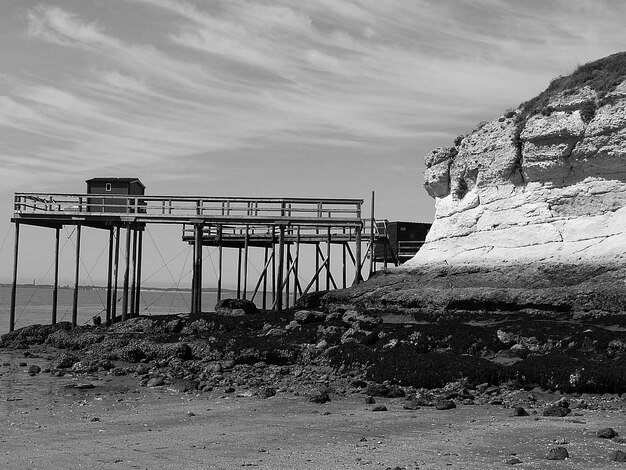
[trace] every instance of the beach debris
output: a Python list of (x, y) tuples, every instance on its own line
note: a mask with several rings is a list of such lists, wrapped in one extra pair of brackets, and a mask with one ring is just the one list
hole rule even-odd
[(322, 404), (326, 403), (331, 401), (330, 397), (327, 391), (322, 391), (309, 397), (308, 401), (311, 403)]
[(456, 408), (456, 405), (454, 401), (450, 400), (438, 400), (435, 404), (435, 408), (438, 410), (447, 410)]
[(562, 447), (556, 447), (551, 449), (550, 449), (546, 457), (546, 459), (551, 460), (565, 460), (565, 459), (569, 458), (569, 454), (566, 448)]
[(75, 385), (74, 388), (81, 390), (87, 389), (91, 389), (95, 388), (95, 385), (91, 383), (79, 383)]
[(624, 451), (618, 450), (614, 450), (609, 453), (609, 459), (610, 461), (621, 462), (626, 462), (626, 454)]
[(163, 386), (165, 383), (164, 379), (161, 377), (154, 377), (147, 381), (147, 387), (156, 387)]
[(569, 402), (563, 398), (558, 401), (547, 407), (543, 412), (543, 416), (550, 417), (563, 417), (568, 415), (571, 413), (571, 409), (569, 407)]
[(602, 438), (611, 439), (619, 435), (618, 434), (613, 428), (608, 427), (598, 430), (596, 434), (598, 438)]
[(55, 368), (60, 369), (67, 369), (72, 367), (75, 363), (79, 362), (79, 358), (73, 355), (68, 353), (65, 353), (60, 356)]
[(257, 392), (257, 396), (263, 399), (267, 399), (268, 398), (276, 395), (276, 389), (272, 387), (263, 387)]

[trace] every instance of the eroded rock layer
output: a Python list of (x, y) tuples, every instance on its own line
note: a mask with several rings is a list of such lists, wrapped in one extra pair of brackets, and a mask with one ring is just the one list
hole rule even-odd
[(438, 311), (460, 309), (536, 308), (550, 310), (580, 312), (623, 312), (626, 299), (626, 53), (620, 53), (580, 67), (574, 74), (554, 80), (542, 94), (490, 122), (482, 123), (473, 131), (456, 139), (453, 146), (436, 148), (426, 157), (425, 190), (436, 200), (436, 216), (425, 245), (414, 258), (399, 269), (385, 274), (355, 291), (330, 295), (327, 300), (349, 297), (372, 310)]

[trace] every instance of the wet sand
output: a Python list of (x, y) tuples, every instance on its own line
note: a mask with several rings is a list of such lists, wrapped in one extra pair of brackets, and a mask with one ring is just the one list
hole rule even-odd
[[(389, 411), (372, 412), (373, 405), (366, 405), (362, 394), (331, 395), (331, 402), (323, 405), (309, 403), (306, 397), (280, 391), (268, 400), (253, 396), (252, 390), (241, 389), (229, 394), (218, 388), (210, 393), (190, 394), (169, 390), (165, 387), (149, 388), (138, 386), (138, 377), (109, 375), (85, 376), (69, 374), (59, 378), (44, 372), (31, 377), (23, 364), (50, 367), (44, 351), (39, 358), (24, 358), (23, 351), (3, 351), (0, 381), (0, 469), (95, 468), (110, 469), (231, 469), (240, 468), (279, 469), (494, 469), (511, 467), (505, 462), (514, 456), (523, 462), (514, 466), (519, 469), (567, 469), (626, 468), (626, 463), (609, 462), (609, 451), (620, 449), (626, 452), (626, 445), (596, 437), (596, 430), (609, 426), (626, 435), (626, 401), (607, 396), (596, 410), (579, 410), (565, 418), (542, 417), (538, 404), (556, 400), (561, 396), (547, 393), (539, 397), (536, 414), (526, 417), (513, 417), (511, 408), (498, 405), (459, 405), (456, 409), (441, 411), (429, 406), (412, 411), (402, 409), (403, 399), (376, 398), (376, 404), (384, 404)], [(564, 462), (546, 460), (547, 451), (557, 445), (567, 448), (571, 458)], [(93, 388), (78, 389), (76, 384), (92, 384)]]

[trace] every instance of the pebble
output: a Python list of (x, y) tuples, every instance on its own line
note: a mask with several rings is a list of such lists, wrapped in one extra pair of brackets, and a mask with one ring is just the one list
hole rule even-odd
[(626, 462), (626, 453), (620, 450), (614, 450), (609, 453), (609, 459), (610, 461), (621, 462)]
[(618, 435), (613, 428), (608, 427), (598, 430), (596, 434), (598, 436), (596, 437), (611, 439), (617, 436), (619, 436)]
[(505, 463), (509, 465), (513, 465), (522, 463), (523, 462), (519, 459), (515, 457), (513, 457), (508, 459), (507, 459)]
[(513, 416), (520, 417), (525, 416), (529, 416), (528, 412), (522, 407), (520, 406), (516, 406), (513, 412)]
[(569, 454), (566, 448), (562, 447), (556, 447), (551, 449), (550, 449), (547, 455), (546, 459), (551, 460), (564, 460), (568, 458), (569, 458)]
[(323, 404), (331, 401), (329, 394), (326, 392), (321, 392), (317, 394), (310, 397), (308, 401), (312, 403)]
[(378, 405), (372, 408), (372, 410), (373, 412), (388, 411), (387, 407), (384, 405)]
[(451, 400), (438, 400), (435, 405), (436, 409), (439, 410), (447, 410), (451, 409), (456, 408), (456, 404)]

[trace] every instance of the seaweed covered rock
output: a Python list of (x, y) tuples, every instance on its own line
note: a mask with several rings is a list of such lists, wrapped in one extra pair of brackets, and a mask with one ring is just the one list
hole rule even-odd
[(425, 189), (435, 200), (436, 216), (425, 242), (414, 258), (400, 267), (383, 272), (348, 291), (330, 292), (319, 301), (328, 308), (351, 303), (362, 311), (441, 315), (449, 312), (504, 311), (539, 311), (563, 316), (621, 314), (626, 304), (626, 189), (626, 55), (624, 51), (582, 66), (571, 75), (557, 78), (538, 96), (457, 138), (453, 146), (437, 148), (425, 157)]

